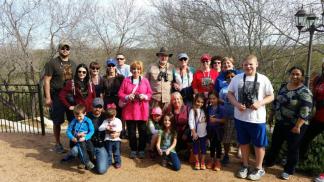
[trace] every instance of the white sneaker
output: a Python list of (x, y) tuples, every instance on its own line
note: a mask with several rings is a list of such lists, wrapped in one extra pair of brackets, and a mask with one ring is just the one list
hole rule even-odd
[(256, 168), (253, 172), (248, 175), (247, 178), (254, 181), (258, 180), (262, 179), (261, 178), (265, 173), (264, 169), (258, 169)]
[(282, 172), (281, 174), (281, 178), (285, 180), (288, 180), (290, 176), (291, 175), (285, 172)]
[(242, 165), (240, 169), (239, 170), (236, 175), (238, 178), (242, 178), (245, 179), (247, 177), (248, 173), (248, 167)]

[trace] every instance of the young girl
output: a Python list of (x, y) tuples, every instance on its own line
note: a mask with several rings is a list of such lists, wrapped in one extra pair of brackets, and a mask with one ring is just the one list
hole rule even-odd
[(150, 156), (152, 159), (155, 158), (155, 148), (158, 136), (158, 133), (161, 128), (160, 126), (160, 122), (162, 114), (162, 110), (161, 108), (157, 106), (158, 107), (154, 107), (151, 112), (151, 118), (148, 123), (147, 127), (148, 131), (147, 130), (148, 136), (148, 137), (150, 140)]
[[(220, 162), (222, 150), (221, 143), (223, 137), (224, 131), (224, 122), (225, 120), (223, 115), (224, 111), (223, 107), (220, 103), (216, 93), (214, 92), (213, 92), (209, 94), (209, 102), (210, 104), (207, 109), (208, 122), (207, 125), (207, 130), (210, 142), (210, 155), (211, 159), (210, 162), (207, 167), (209, 168), (213, 168), (213, 170), (218, 171), (221, 169), (221, 164)], [(216, 160), (215, 157), (215, 153), (216, 155)]]
[[(195, 99), (194, 97), (193, 108), (190, 110), (189, 115), (189, 119), (188, 121), (193, 141), (193, 152), (195, 160), (195, 169), (197, 170), (201, 169), (202, 170), (206, 169), (205, 163), (206, 147), (206, 141), (207, 131), (206, 127), (207, 125), (206, 121), (205, 112), (203, 111), (204, 99), (205, 98), (203, 94), (196, 94)], [(199, 163), (199, 150), (201, 153), (201, 160)]]
[(100, 131), (106, 131), (105, 142), (105, 147), (107, 151), (108, 155), (108, 165), (112, 165), (112, 156), (113, 154), (114, 162), (114, 167), (117, 169), (121, 167), (121, 158), (120, 154), (121, 154), (120, 150), (121, 144), (120, 133), (122, 130), (122, 123), (120, 119), (116, 118), (117, 111), (116, 110), (117, 106), (113, 103), (107, 105), (107, 109), (106, 114), (107, 119), (103, 121), (103, 122), (98, 129)]
[(170, 115), (166, 115), (163, 117), (163, 121), (162, 130), (159, 131), (159, 133), (156, 146), (158, 152), (161, 157), (162, 155), (162, 166), (166, 167), (168, 159), (172, 164), (172, 168), (176, 171), (180, 170), (181, 164), (176, 152), (175, 149), (177, 142), (177, 135), (176, 131), (173, 126), (172, 118)]

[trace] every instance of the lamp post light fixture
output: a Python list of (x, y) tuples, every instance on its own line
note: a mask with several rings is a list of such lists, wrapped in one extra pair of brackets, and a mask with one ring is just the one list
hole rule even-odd
[(296, 26), (299, 32), (299, 33), (304, 32), (309, 32), (310, 34), (308, 50), (307, 63), (306, 75), (305, 84), (308, 88), (309, 87), (310, 81), (310, 70), (311, 62), (312, 50), (312, 46), (313, 36), (315, 32), (324, 32), (324, 0), (321, 0), (322, 7), (323, 13), (321, 14), (322, 18), (320, 19), (322, 20), (319, 24), (317, 23), (318, 17), (312, 12), (307, 14), (303, 7), (300, 8), (295, 15), (295, 20)]

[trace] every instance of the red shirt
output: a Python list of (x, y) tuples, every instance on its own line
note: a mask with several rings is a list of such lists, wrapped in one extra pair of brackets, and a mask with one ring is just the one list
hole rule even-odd
[(215, 81), (217, 78), (219, 74), (216, 70), (212, 69), (210, 69), (210, 71), (203, 72), (202, 70), (197, 70), (195, 74), (193, 75), (192, 88), (198, 90), (198, 93), (210, 92), (213, 91), (214, 87)]
[[(317, 85), (315, 85), (313, 90), (314, 94), (314, 99), (316, 106), (316, 110), (314, 118), (315, 121), (320, 122), (324, 122), (324, 105), (323, 107), (324, 99), (324, 83), (321, 79), (319, 82), (320, 83), (314, 83)], [(317, 78), (320, 79), (322, 78)]]

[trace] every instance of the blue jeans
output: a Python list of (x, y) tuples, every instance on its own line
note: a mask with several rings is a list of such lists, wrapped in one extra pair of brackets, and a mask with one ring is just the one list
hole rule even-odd
[(170, 153), (167, 157), (167, 159), (171, 161), (173, 170), (178, 171), (180, 170), (181, 166), (180, 160), (179, 159), (177, 155), (177, 153), (171, 152)]
[(86, 142), (79, 142), (77, 143), (71, 148), (70, 153), (71, 155), (75, 157), (79, 157), (79, 158), (83, 164), (87, 165), (90, 161), (88, 153), (87, 154)]
[(106, 147), (101, 147), (99, 148), (95, 147), (94, 150), (96, 158), (96, 166), (98, 174), (102, 174), (106, 173), (110, 165), (108, 163), (108, 154), (105, 148)]
[(114, 159), (114, 163), (117, 164), (121, 164), (121, 162), (120, 143), (122, 142), (118, 141), (111, 141), (107, 140), (105, 141), (105, 145), (108, 155), (108, 165), (111, 165), (112, 163), (112, 155)]

